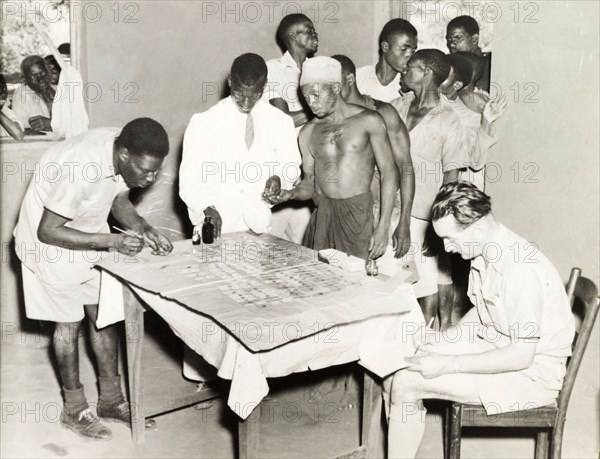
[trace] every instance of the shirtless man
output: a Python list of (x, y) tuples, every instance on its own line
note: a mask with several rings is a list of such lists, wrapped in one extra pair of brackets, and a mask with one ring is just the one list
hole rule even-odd
[[(299, 145), (303, 160), (304, 177), (300, 184), (291, 190), (285, 190), (271, 199), (272, 204), (292, 200), (306, 200), (313, 199), (317, 207), (313, 213), (303, 242), (305, 246), (318, 250), (328, 248), (333, 248), (363, 259), (376, 259), (386, 251), (391, 216), (398, 182), (398, 174), (394, 165), (391, 148), (383, 118), (376, 112), (346, 102), (341, 96), (341, 64), (330, 57), (316, 57), (305, 61), (300, 82), (302, 92), (315, 117), (302, 128), (299, 137)], [(375, 164), (381, 172), (382, 203), (379, 221), (373, 229), (373, 198), (370, 190)]]
[[(300, 83), (302, 92), (315, 117), (303, 127), (299, 135), (299, 145), (303, 160), (302, 166), (305, 178), (292, 190), (283, 190), (280, 194), (269, 199), (273, 204), (290, 200), (306, 200), (313, 199), (317, 207), (313, 213), (302, 244), (316, 250), (332, 248), (363, 259), (376, 259), (385, 253), (389, 236), (390, 219), (399, 182), (383, 117), (376, 112), (347, 102), (341, 97), (342, 70), (339, 62), (329, 57), (315, 57), (304, 62)], [(339, 405), (342, 409), (352, 408), (355, 392), (351, 374), (322, 385), (308, 394), (308, 402), (316, 402), (327, 394), (346, 387)], [(381, 172), (381, 211), (377, 226), (373, 230), (373, 197), (370, 189), (376, 165)]]
[[(396, 199), (392, 215), (392, 222), (397, 222), (392, 237), (392, 241), (395, 257), (400, 258), (406, 254), (410, 246), (410, 223), (412, 204), (414, 196), (414, 171), (410, 151), (410, 140), (408, 130), (393, 106), (388, 103), (373, 99), (369, 96), (361, 94), (356, 85), (356, 68), (351, 59), (343, 55), (335, 55), (331, 57), (337, 60), (342, 65), (342, 75), (341, 96), (348, 103), (359, 105), (377, 111), (383, 118), (385, 122), (394, 160), (400, 176), (400, 190)], [(379, 171), (376, 169), (372, 184), (372, 191), (374, 195), (375, 218), (379, 217), (380, 201), (380, 188)]]

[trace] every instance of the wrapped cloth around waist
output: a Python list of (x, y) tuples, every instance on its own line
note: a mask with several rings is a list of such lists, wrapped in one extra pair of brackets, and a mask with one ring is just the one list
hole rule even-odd
[(315, 250), (333, 248), (354, 256), (367, 259), (370, 240), (373, 233), (373, 194), (369, 191), (349, 198), (335, 199), (317, 193), (312, 199), (317, 207), (313, 213), (302, 244)]

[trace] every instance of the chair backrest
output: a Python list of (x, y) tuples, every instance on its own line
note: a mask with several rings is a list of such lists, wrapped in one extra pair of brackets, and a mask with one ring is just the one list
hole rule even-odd
[(572, 355), (567, 364), (567, 369), (563, 384), (558, 400), (558, 417), (564, 419), (566, 416), (566, 411), (576, 377), (600, 307), (600, 298), (598, 295), (598, 287), (589, 279), (581, 276), (581, 269), (577, 268), (573, 268), (566, 288), (567, 294), (572, 307), (578, 306), (580, 302), (583, 307), (583, 319), (579, 328), (575, 335)]

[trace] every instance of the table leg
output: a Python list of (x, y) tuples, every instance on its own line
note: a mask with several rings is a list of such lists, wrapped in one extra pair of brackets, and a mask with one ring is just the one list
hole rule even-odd
[(381, 431), (382, 390), (381, 386), (368, 371), (364, 370), (363, 402), (361, 436), (361, 445), (366, 447), (366, 458), (372, 458), (377, 457)]
[(258, 458), (258, 449), (260, 434), (260, 421), (261, 407), (260, 403), (245, 420), (238, 420), (238, 441), (239, 459), (253, 459)]
[(130, 288), (124, 284), (123, 289), (125, 324), (129, 395), (130, 395), (131, 425), (132, 435), (133, 439), (136, 444), (143, 444), (145, 441), (145, 419), (143, 405), (143, 391), (142, 384), (141, 363), (144, 334), (144, 328), (143, 307)]

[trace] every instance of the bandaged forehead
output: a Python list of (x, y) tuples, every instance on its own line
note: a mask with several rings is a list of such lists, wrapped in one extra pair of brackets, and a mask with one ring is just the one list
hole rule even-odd
[(300, 86), (317, 83), (323, 84), (332, 83), (341, 83), (342, 79), (341, 64), (336, 60), (332, 58), (324, 56), (317, 56), (319, 57), (310, 58), (305, 60), (302, 67), (302, 72), (300, 80)]

